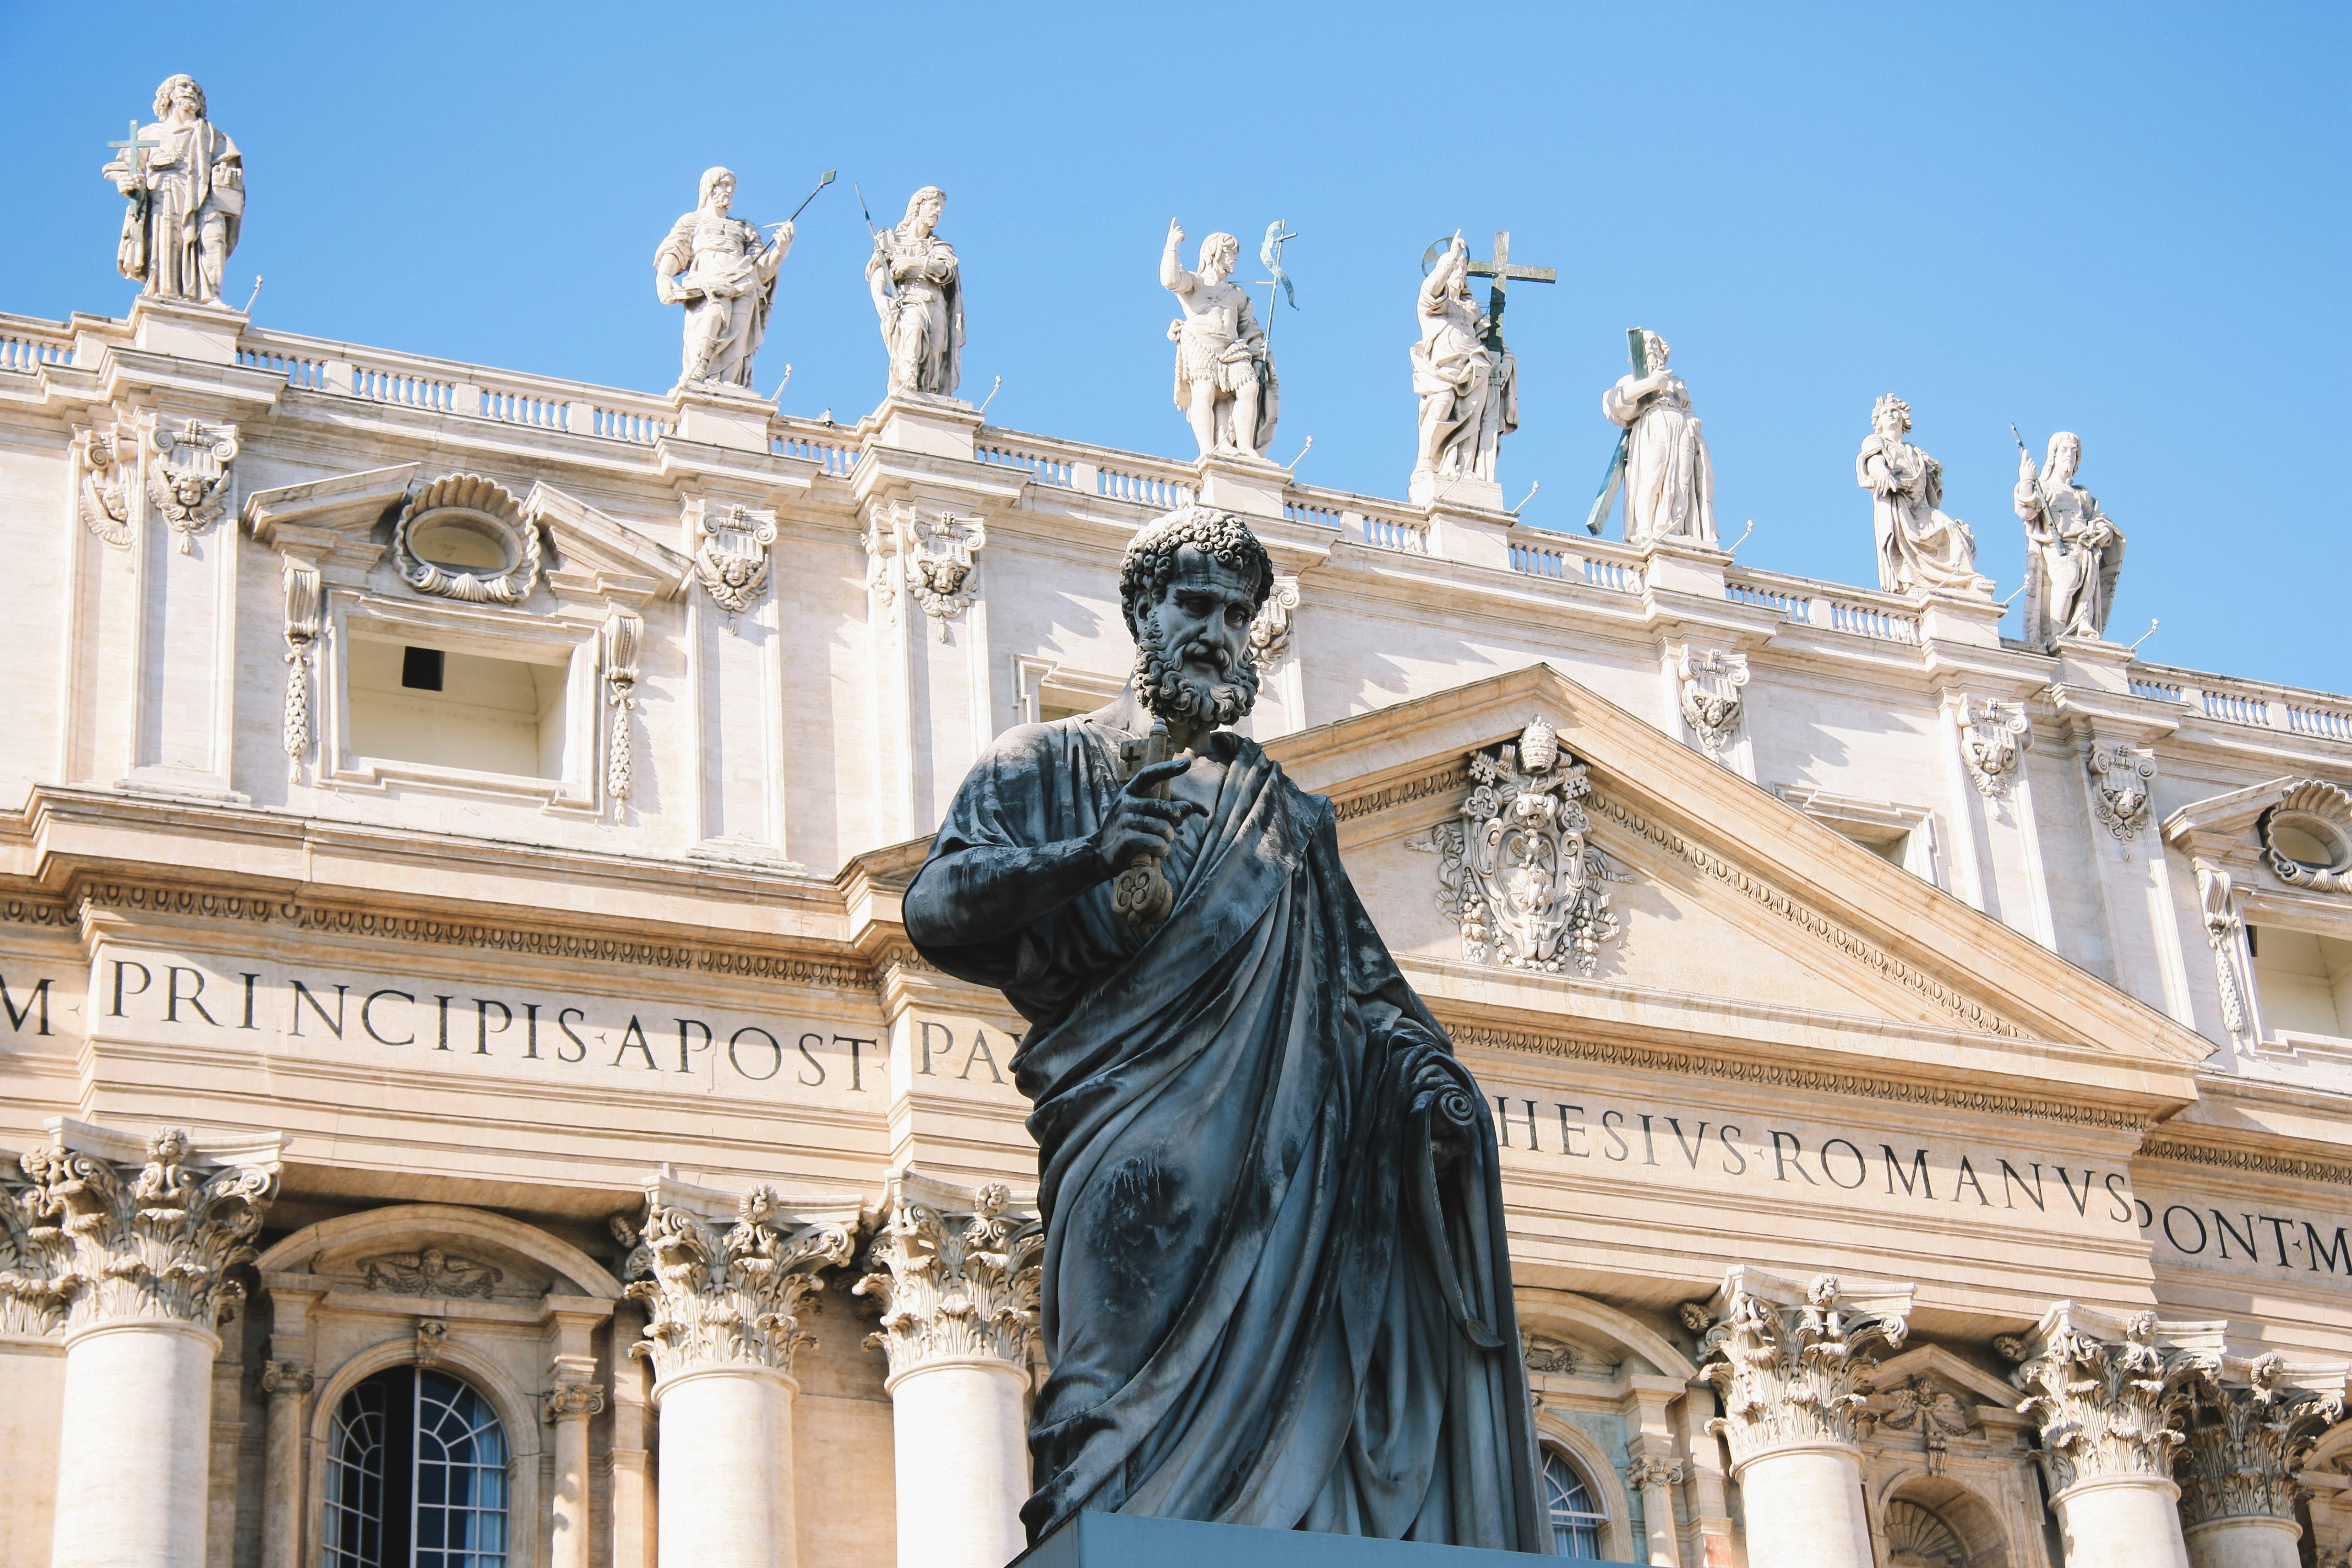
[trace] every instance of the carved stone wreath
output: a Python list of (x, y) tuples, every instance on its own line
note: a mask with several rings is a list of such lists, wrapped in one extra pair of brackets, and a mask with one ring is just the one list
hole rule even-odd
[[(2306, 780), (2293, 786), (2258, 819), (2257, 829), (2267, 865), (2281, 880), (2294, 887), (2335, 893), (2352, 892), (2352, 793), (2323, 781)], [(2314, 855), (2315, 850), (2326, 853), (2324, 861)]]
[[(542, 556), (537, 523), (525, 516), (519, 500), (493, 480), (474, 474), (453, 474), (434, 480), (407, 502), (395, 524), (394, 541), (394, 563), (404, 580), (421, 593), (464, 602), (514, 605), (526, 600), (539, 578)], [(419, 538), (450, 530), (462, 531), (484, 541), (504, 556), (504, 565), (497, 570), (438, 563), (419, 552)]]
[(1605, 889), (1605, 881), (1624, 879), (1587, 839), (1589, 818), (1581, 801), (1591, 791), (1584, 765), (1559, 749), (1555, 732), (1539, 716), (1529, 723), (1517, 742), (1471, 754), (1473, 789), (1459, 809), (1459, 818), (1406, 840), (1407, 847), (1440, 856), (1438, 907), (1461, 930), (1465, 958), (1558, 973), (1564, 962), (1588, 976), (1594, 972), (1599, 948), (1621, 931)]

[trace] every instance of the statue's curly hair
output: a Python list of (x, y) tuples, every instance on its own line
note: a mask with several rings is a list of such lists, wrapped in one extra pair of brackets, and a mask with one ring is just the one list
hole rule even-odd
[(1249, 528), (1234, 514), (1195, 504), (1185, 504), (1145, 527), (1130, 541), (1121, 568), (1122, 613), (1131, 635), (1136, 634), (1140, 616), (1154, 604), (1174, 576), (1179, 554), (1187, 544), (1252, 579), (1253, 610), (1262, 607), (1273, 585), (1274, 569), (1269, 554)]

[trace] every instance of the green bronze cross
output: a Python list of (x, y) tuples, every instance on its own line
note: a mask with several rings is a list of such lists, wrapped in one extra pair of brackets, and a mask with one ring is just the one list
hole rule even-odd
[(1514, 279), (1531, 282), (1554, 283), (1558, 279), (1557, 268), (1515, 266), (1509, 262), (1509, 231), (1496, 232), (1494, 259), (1490, 262), (1469, 261), (1465, 269), (1469, 275), (1492, 279), (1488, 311), (1490, 325), (1487, 342), (1490, 348), (1499, 353), (1502, 347), (1502, 331), (1507, 282)]
[(140, 138), (138, 123), (134, 116), (129, 122), (126, 140), (108, 142), (110, 148), (119, 151), (122, 155), (118, 161), (124, 163), (135, 175), (142, 172), (143, 150), (162, 147), (163, 142), (144, 141)]

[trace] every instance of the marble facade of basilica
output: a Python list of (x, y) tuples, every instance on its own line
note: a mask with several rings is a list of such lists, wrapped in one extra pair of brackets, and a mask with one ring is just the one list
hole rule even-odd
[[(513, 1568), (996, 1568), (1019, 1551), (1034, 1300), (1034, 1156), (1010, 1068), (1024, 1020), (913, 954), (898, 903), (950, 793), (1001, 731), (1101, 706), (1131, 668), (1116, 570), (1134, 530), (1191, 498), (1244, 515), (1282, 573), (1253, 637), (1266, 679), (1252, 731), (1301, 784), (1333, 799), (1350, 877), (1497, 1110), (1521, 1320), (1562, 1540), (1602, 1559), (1687, 1568), (2279, 1568), (2352, 1552), (2352, 699), (2149, 665), (2103, 635), (2121, 540), (2053, 447), (2018, 483), (2043, 584), (2033, 643), (2014, 641), (1895, 398), (1857, 463), (1887, 585), (1856, 589), (1744, 566), (1714, 536), (1708, 458), (1679, 374), (1619, 383), (1639, 544), (1539, 532), (1501, 510), (1479, 321), (1445, 274), (1418, 369), (1441, 397), (1411, 504), (1305, 486), (1260, 456), (1275, 382), (1245, 310), (1213, 319), (1221, 272), (1183, 270), (1200, 458), (1184, 463), (992, 427), (952, 394), (963, 302), (936, 200), (914, 202), (875, 297), (902, 374), (855, 426), (785, 416), (749, 384), (776, 261), (706, 182), (662, 262), (711, 374), (655, 396), (259, 329), (215, 300), (151, 286), (124, 317), (0, 318), (0, 595), (19, 640), (0, 769), (0, 1568), (332, 1568), (425, 1560), (430, 1540)], [(706, 268), (748, 278), (751, 295), (693, 295)]]

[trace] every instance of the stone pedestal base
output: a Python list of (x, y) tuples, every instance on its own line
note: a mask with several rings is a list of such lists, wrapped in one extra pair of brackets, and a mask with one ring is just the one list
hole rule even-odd
[[(1103, 1513), (1081, 1513), (1015, 1561), (1023, 1568), (1199, 1568), (1205, 1563), (1220, 1568), (1510, 1568), (1531, 1561), (1523, 1553)], [(1594, 1568), (1639, 1568), (1636, 1564), (1600, 1562)]]
[(1864, 1503), (1858, 1450), (1840, 1443), (1823, 1442), (1814, 1446), (1778, 1449), (1734, 1467), (1746, 1507), (1748, 1568), (1873, 1568), (1874, 1559)]
[(675, 388), (671, 400), (676, 412), (675, 434), (682, 440), (734, 450), (764, 453), (770, 450), (769, 427), (777, 405), (745, 388), (699, 384)]
[(1492, 512), (1505, 511), (1506, 499), (1501, 484), (1496, 480), (1468, 475), (1442, 477), (1416, 472), (1409, 480), (1408, 501), (1416, 508), (1436, 507)]
[(134, 348), (196, 362), (222, 364), (235, 364), (239, 334), (248, 320), (245, 313), (221, 304), (204, 304), (142, 294), (134, 303), (130, 316)]
[(1281, 519), (1288, 471), (1269, 460), (1253, 457), (1215, 455), (1200, 458), (1196, 465), (1196, 495), (1202, 505), (1248, 517)]
[(729, 1366), (676, 1373), (657, 1385), (659, 1481), (657, 1561), (702, 1568), (792, 1568), (796, 1557), (792, 1430), (793, 1382), (782, 1373), (761, 1368)]
[(2053, 1500), (2062, 1530), (2067, 1568), (2190, 1568), (2177, 1507), (2179, 1489), (2170, 1480), (2139, 1477), (2117, 1477), (2084, 1481), (2058, 1494)]
[(971, 405), (960, 400), (922, 394), (894, 392), (878, 406), (874, 416), (880, 426), (875, 442), (881, 447), (968, 461), (976, 458), (976, 437), (982, 420)]
[(85, 1330), (68, 1336), (58, 1459), (58, 1479), (51, 1563), (64, 1568), (204, 1568), (206, 1548), (213, 1363), (221, 1346), (216, 1335), (192, 1323), (134, 1321)]
[(2190, 1527), (2186, 1532), (2186, 1546), (2190, 1568), (2299, 1568), (2302, 1561), (2298, 1547), (2302, 1529), (2294, 1521), (2266, 1516), (2251, 1516), (2219, 1520)]

